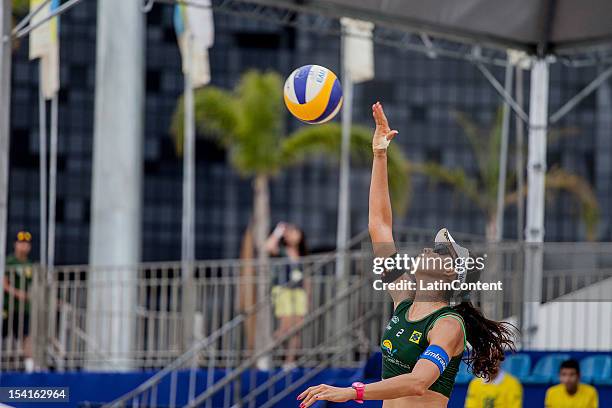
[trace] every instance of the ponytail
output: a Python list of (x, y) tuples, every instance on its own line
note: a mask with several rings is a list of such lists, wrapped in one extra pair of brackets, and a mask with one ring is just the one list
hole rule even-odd
[(514, 339), (517, 328), (509, 322), (499, 322), (487, 319), (482, 312), (473, 306), (470, 301), (458, 303), (452, 308), (464, 319), (467, 340), (471, 347), (468, 355), (466, 361), (471, 367), (473, 374), (486, 380), (490, 381), (498, 371), (497, 367), (497, 363), (504, 360), (504, 353), (507, 349), (515, 351)]

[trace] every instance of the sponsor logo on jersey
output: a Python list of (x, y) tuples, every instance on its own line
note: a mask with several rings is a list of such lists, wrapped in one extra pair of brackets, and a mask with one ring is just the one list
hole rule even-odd
[(399, 319), (397, 316), (393, 316), (392, 319), (391, 319), (394, 324), (398, 323)]
[(443, 369), (443, 370), (447, 368), (446, 367), (447, 364), (444, 358), (438, 353), (434, 352), (430, 350), (427, 350), (422, 354), (429, 357), (431, 357), (440, 363)]
[(381, 346), (383, 350), (387, 352), (390, 355), (394, 354), (397, 350), (393, 350), (393, 345), (391, 341), (387, 339), (383, 340), (383, 341)]
[(422, 333), (416, 330), (414, 330), (409, 339), (409, 341), (414, 343), (417, 344), (418, 344), (422, 336)]

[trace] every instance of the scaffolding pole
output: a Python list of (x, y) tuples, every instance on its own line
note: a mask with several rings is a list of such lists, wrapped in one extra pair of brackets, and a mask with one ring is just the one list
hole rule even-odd
[[(350, 141), (352, 114), (353, 96), (353, 81), (346, 62), (346, 51), (347, 53), (345, 30), (343, 29), (341, 40), (342, 87), (343, 89), (343, 101), (341, 133), (341, 149), (339, 177), (338, 217), (336, 241), (336, 278), (339, 292), (348, 286), (348, 261), (347, 257), (348, 251), (347, 244), (349, 240), (350, 232)], [(344, 321), (348, 316), (348, 310), (346, 305), (339, 305), (337, 309), (335, 318), (339, 321)]]
[(526, 253), (524, 273), (524, 305), (522, 325), (522, 330), (524, 341), (523, 347), (529, 348), (534, 345), (538, 327), (538, 315), (541, 297), (543, 257), (545, 186), (546, 162), (546, 151), (548, 119), (549, 71), (548, 63), (543, 59), (538, 59), (533, 65), (531, 73), (530, 106), (528, 144), (528, 173), (527, 224), (525, 232), (526, 246)]
[(350, 140), (352, 113), (352, 97), (353, 81), (344, 69), (343, 82), (343, 88), (344, 104), (342, 114), (342, 133), (339, 184), (338, 219), (337, 228), (337, 238), (336, 247), (339, 255), (336, 272), (338, 279), (344, 277), (345, 271), (344, 254), (350, 233)]
[[(525, 200), (524, 195), (525, 187), (524, 172), (525, 174), (524, 161), (524, 156), (523, 152), (524, 146), (524, 124), (518, 116), (515, 118), (516, 134), (516, 162), (517, 192), (518, 196), (517, 209), (517, 241), (522, 242), (524, 238), (524, 214)], [(523, 68), (518, 64), (516, 67), (515, 92), (517, 104), (521, 107), (523, 106)]]
[(184, 338), (184, 346), (186, 350), (192, 346), (194, 329), (193, 322), (195, 307), (192, 281), (193, 277), (193, 263), (195, 259), (195, 140), (194, 94), (192, 81), (193, 63), (193, 47), (194, 39), (190, 36), (187, 41), (186, 51), (188, 54), (187, 59), (189, 66), (184, 73), (184, 119), (183, 152), (182, 221), (181, 261), (182, 265), (182, 276), (185, 292), (182, 298), (185, 315)]
[(48, 168), (47, 161), (48, 154), (47, 139), (47, 120), (46, 99), (43, 93), (43, 76), (42, 59), (39, 59), (39, 201), (39, 234), (40, 252), (39, 257), (42, 268), (46, 270), (47, 262), (47, 206), (47, 172)]
[[(502, 133), (501, 131), (500, 155), (500, 162), (498, 180), (496, 219), (495, 238), (495, 242), (500, 242), (503, 238), (503, 228), (505, 200), (508, 153), (508, 144), (510, 120), (510, 105), (506, 100), (503, 106)], [(510, 63), (505, 70), (505, 76), (504, 89), (507, 94), (510, 94), (512, 90), (513, 74), (513, 67)]]
[[(90, 241), (89, 259), (92, 273), (88, 277), (86, 328), (87, 334), (96, 339), (98, 344), (88, 344), (89, 359), (84, 365), (91, 370), (130, 370), (136, 331), (137, 283), (140, 276), (138, 267), (141, 257), (143, 162), (142, 154), (144, 129), (143, 120), (144, 105), (145, 43), (145, 21), (138, 2), (119, 0), (97, 1), (96, 68), (96, 80), (92, 177)], [(94, 358), (101, 352), (107, 353), (111, 356), (104, 361)], [(107, 268), (121, 264), (127, 268)], [(121, 19), (116, 15), (121, 8)]]
[(49, 160), (48, 214), (47, 239), (47, 251), (46, 255), (47, 263), (46, 267), (47, 271), (47, 276), (50, 280), (55, 264), (56, 208), (57, 184), (57, 166), (58, 144), (58, 133), (59, 129), (58, 116), (58, 92), (53, 95), (51, 102), (51, 108), (50, 112), (51, 116), (50, 127)]
[[(1, 41), (6, 36), (10, 35), (12, 20), (12, 0), (0, 0), (0, 282), (4, 282), (5, 268), (7, 225), (8, 189), (9, 156), (10, 130), (10, 97), (11, 93), (10, 89), (11, 67), (11, 41)], [(0, 310), (3, 310), (4, 296), (0, 296)], [(2, 358), (2, 338), (0, 335), (0, 362)], [(0, 319), (0, 334), (2, 331), (2, 325), (4, 319)]]

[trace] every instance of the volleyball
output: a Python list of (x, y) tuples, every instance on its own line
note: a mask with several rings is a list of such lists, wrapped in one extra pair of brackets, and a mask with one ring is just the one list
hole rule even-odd
[(339, 111), (342, 105), (343, 97), (340, 81), (332, 71), (324, 67), (316, 65), (307, 65), (299, 68), (292, 72), (285, 82), (284, 93), (284, 97), (285, 103), (289, 111), (297, 118), (305, 123), (314, 124), (318, 124), (326, 122), (332, 119)]

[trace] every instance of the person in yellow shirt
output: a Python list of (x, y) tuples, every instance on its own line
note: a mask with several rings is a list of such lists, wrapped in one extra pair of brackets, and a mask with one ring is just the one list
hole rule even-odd
[(560, 384), (551, 387), (546, 391), (545, 404), (545, 408), (598, 408), (598, 394), (595, 388), (590, 385), (580, 383), (580, 370), (579, 363), (575, 360), (570, 359), (563, 362), (560, 367), (559, 374)]
[(522, 386), (516, 378), (501, 368), (501, 362), (498, 362), (496, 375), (488, 382), (481, 378), (476, 378), (471, 381), (468, 387), (465, 403), (465, 408), (521, 408), (523, 392)]

